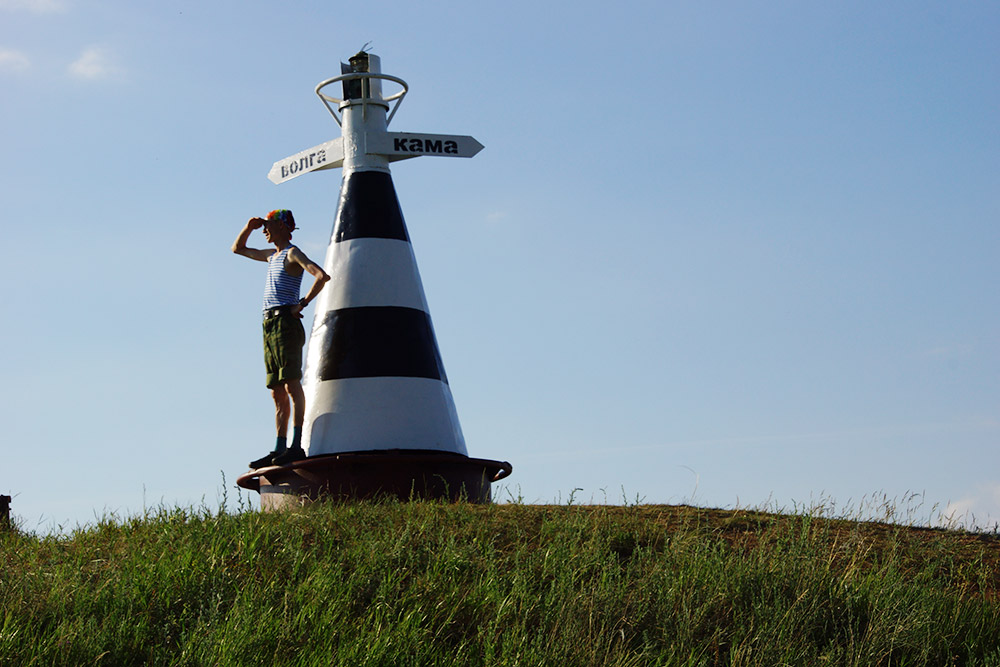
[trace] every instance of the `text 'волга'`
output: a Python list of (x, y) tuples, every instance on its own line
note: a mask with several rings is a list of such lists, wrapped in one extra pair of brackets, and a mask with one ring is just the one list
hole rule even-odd
[(299, 157), (281, 165), (281, 176), (283, 179), (311, 169), (326, 162), (327, 156), (324, 148), (319, 150)]

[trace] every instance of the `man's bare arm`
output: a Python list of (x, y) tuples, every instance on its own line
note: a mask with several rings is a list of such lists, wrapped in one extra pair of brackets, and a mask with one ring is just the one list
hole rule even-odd
[(262, 227), (265, 221), (263, 219), (255, 217), (250, 219), (241, 231), (232, 246), (232, 252), (258, 261), (268, 261), (268, 258), (276, 251), (267, 249), (256, 249), (247, 247), (246, 243), (250, 235), (253, 231)]
[(315, 298), (323, 288), (330, 277), (322, 268), (311, 260), (297, 247), (293, 247), (288, 256), (291, 261), (301, 266), (303, 270), (307, 272), (314, 277), (314, 282), (304, 298), (302, 305), (303, 308)]

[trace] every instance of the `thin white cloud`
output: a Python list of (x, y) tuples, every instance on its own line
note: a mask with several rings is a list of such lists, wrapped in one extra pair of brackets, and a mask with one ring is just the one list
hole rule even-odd
[(38, 14), (55, 13), (65, 11), (67, 7), (67, 3), (63, 0), (0, 0), (0, 10), (19, 11), (27, 11)]
[(938, 520), (939, 525), (950, 527), (961, 527), (982, 530), (992, 530), (1000, 520), (1000, 484), (993, 484), (980, 487), (968, 496), (959, 500), (948, 503)]
[(0, 72), (14, 72), (16, 73), (23, 72), (30, 68), (31, 63), (28, 57), (19, 51), (7, 49), (0, 49)]
[(929, 349), (924, 352), (925, 356), (936, 359), (950, 361), (967, 359), (972, 357), (975, 351), (974, 347), (969, 344), (952, 344)]
[(97, 80), (109, 78), (119, 73), (120, 69), (114, 62), (107, 50), (98, 46), (93, 46), (87, 48), (76, 61), (70, 64), (69, 69), (70, 74), (76, 78), (83, 80)]

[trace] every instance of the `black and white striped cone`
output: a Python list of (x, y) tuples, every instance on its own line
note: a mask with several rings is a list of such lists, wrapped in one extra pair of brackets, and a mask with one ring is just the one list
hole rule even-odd
[(432, 325), (416, 262), (390, 174), (382, 171), (354, 171), (344, 175), (337, 216), (324, 268), (332, 278), (317, 300), (316, 317), (307, 356), (305, 383), (308, 392), (305, 443), (309, 455), (390, 449), (423, 450), (468, 455)]
[[(238, 480), (242, 487), (259, 489), (264, 508), (278, 508), (306, 497), (360, 498), (377, 496), (450, 498), (489, 502), (491, 482), (511, 474), (510, 463), (469, 458), (436, 339), (415, 258), (387, 164), (396, 157), (370, 151), (372, 145), (385, 145), (388, 102), (381, 93), (381, 79), (401, 80), (380, 75), (377, 55), (357, 54), (343, 75), (319, 85), (316, 89), (343, 78), (344, 100), (338, 100), (342, 114), (342, 146), (333, 141), (287, 159), (290, 168), (275, 163), (282, 179), (304, 165), (313, 170), (319, 164), (344, 167), (339, 204), (323, 269), (332, 277), (318, 297), (305, 368), (306, 417), (303, 440), (309, 458), (284, 466), (252, 471)], [(342, 150), (342, 160), (328, 161), (327, 151)]]

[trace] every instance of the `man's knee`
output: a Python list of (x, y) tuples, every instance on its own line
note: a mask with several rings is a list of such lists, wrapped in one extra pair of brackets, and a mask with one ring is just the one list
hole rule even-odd
[(299, 400), (304, 394), (304, 392), (300, 380), (296, 379), (294, 380), (289, 380), (285, 383), (285, 387), (288, 394), (292, 396), (293, 400)]
[(285, 382), (278, 382), (270, 387), (271, 394), (276, 404), (287, 404), (289, 399), (289, 395)]

